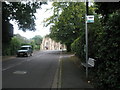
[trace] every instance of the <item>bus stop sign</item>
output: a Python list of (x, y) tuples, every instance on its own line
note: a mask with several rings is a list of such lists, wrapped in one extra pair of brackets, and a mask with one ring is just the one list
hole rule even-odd
[(87, 18), (87, 23), (94, 23), (94, 15), (88, 15)]

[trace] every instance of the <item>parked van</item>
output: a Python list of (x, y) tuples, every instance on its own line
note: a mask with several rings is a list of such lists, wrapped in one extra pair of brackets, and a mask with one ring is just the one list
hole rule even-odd
[(33, 50), (31, 45), (25, 45), (21, 46), (21, 47), (18, 51), (17, 49), (17, 54), (18, 58), (20, 56), (32, 56)]

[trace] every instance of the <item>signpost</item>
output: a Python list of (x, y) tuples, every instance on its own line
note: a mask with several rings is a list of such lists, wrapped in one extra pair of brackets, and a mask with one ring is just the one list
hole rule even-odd
[(85, 1), (86, 8), (85, 19), (85, 34), (86, 44), (86, 48), (85, 46), (86, 50), (85, 49), (86, 53), (86, 78), (88, 78), (88, 64), (87, 66), (88, 60), (88, 35), (87, 22), (88, 9), (88, 2), (86, 2), (86, 0)]
[(94, 15), (87, 15), (87, 23), (94, 23)]
[(87, 66), (88, 60), (88, 25), (86, 24), (90, 23), (94, 23), (94, 15), (88, 15), (88, 10), (89, 12), (88, 7), (88, 0), (87, 1), (85, 0), (86, 9), (85, 18), (85, 34), (86, 44), (84, 52), (85, 50), (86, 52), (86, 78), (88, 78), (88, 64)]

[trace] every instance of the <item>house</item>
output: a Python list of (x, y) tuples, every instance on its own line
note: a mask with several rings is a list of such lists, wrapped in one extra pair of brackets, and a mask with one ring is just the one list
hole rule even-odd
[(50, 38), (48, 37), (44, 37), (42, 41), (41, 48), (41, 50), (65, 50), (66, 48), (66, 46), (62, 44), (59, 43), (61, 42), (56, 42)]

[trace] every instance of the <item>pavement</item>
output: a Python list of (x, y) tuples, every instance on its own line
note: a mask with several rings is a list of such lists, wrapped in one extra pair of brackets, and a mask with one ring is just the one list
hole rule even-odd
[(72, 55), (70, 57), (66, 57), (65, 59), (65, 57), (61, 59), (61, 71), (60, 69), (61, 77), (61, 82), (60, 80), (61, 84), (60, 82), (61, 88), (75, 88), (80, 89), (93, 88), (93, 87), (90, 83), (90, 81), (87, 81), (86, 77), (85, 76), (85, 69), (81, 67), (83, 66), (80, 65), (80, 61), (76, 56)]
[(16, 56), (2, 56), (2, 61), (10, 60), (11, 59), (16, 58)]

